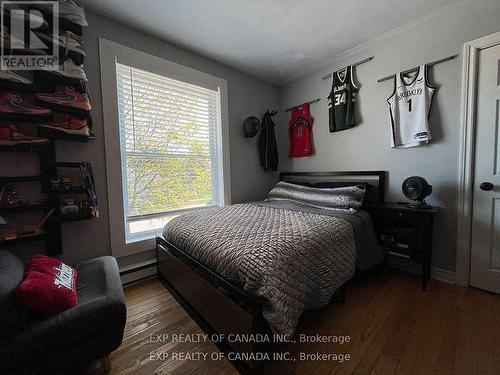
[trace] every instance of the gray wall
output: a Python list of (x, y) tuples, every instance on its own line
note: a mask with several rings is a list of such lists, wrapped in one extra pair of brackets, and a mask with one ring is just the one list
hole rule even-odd
[[(433, 265), (448, 270), (455, 270), (457, 212), (458, 146), (459, 142), (462, 57), (430, 68), (430, 80), (439, 87), (432, 107), (431, 120), (432, 144), (422, 147), (395, 150), (390, 148), (390, 127), (386, 99), (392, 94), (393, 80), (377, 84), (377, 79), (408, 68), (446, 56), (462, 52), (463, 43), (500, 30), (499, 18), (500, 2), (480, 0), (459, 7), (447, 14), (438, 14), (413, 27), (379, 41), (354, 54), (282, 87), (281, 94), (282, 109), (315, 98), (321, 98), (321, 102), (312, 105), (312, 113), (315, 118), (313, 131), (315, 155), (307, 158), (287, 159), (287, 123), (289, 117), (281, 116), (279, 128), (281, 171), (389, 170), (389, 185), (386, 199), (391, 202), (404, 200), (401, 190), (401, 183), (406, 176), (423, 175), (433, 185), (434, 191), (428, 202), (442, 208), (435, 226)], [(326, 99), (331, 87), (331, 80), (322, 80), (321, 76), (369, 56), (375, 56), (374, 60), (356, 68), (356, 81), (360, 87), (357, 116), (359, 124), (356, 128), (336, 133), (328, 133), (328, 112)]]
[[(70, 263), (102, 255), (110, 254), (110, 248), (107, 195), (114, 193), (112, 185), (107, 187), (105, 164), (104, 136), (102, 115), (101, 84), (98, 45), (98, 38), (104, 38), (225, 79), (228, 83), (230, 136), (231, 176), (232, 198), (234, 202), (262, 199), (275, 181), (276, 175), (272, 173), (266, 173), (261, 170), (258, 162), (257, 139), (244, 139), (241, 126), (243, 119), (250, 115), (260, 116), (268, 109), (277, 109), (279, 105), (279, 92), (278, 88), (250, 76), (201, 57), (152, 37), (123, 26), (109, 19), (87, 12), (89, 26), (85, 31), (84, 37), (87, 54), (85, 65), (92, 97), (94, 128), (97, 139), (87, 144), (57, 141), (57, 157), (59, 161), (90, 161), (93, 165), (100, 211), (100, 218), (96, 220), (70, 223), (64, 224), (63, 231), (64, 251), (63, 258)], [(133, 256), (130, 261), (144, 260), (144, 256)], [(105, 124), (109, 126), (118, 126), (118, 124)]]

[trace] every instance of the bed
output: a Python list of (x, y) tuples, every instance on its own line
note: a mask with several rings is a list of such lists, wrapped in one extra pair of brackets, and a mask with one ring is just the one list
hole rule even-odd
[[(351, 279), (357, 269), (365, 270), (382, 263), (383, 255), (376, 242), (369, 213), (371, 204), (384, 202), (385, 171), (363, 171), (359, 172), (303, 172), (281, 173), (280, 182), (271, 192), (268, 201), (232, 205), (183, 215), (175, 219), (165, 227), (164, 235), (157, 238), (158, 265), (160, 277), (174, 296), (208, 334), (219, 334), (218, 347), (226, 352), (258, 353), (266, 350), (267, 340), (237, 340), (243, 337), (261, 337), (272, 334), (293, 335), (295, 327), (303, 311), (325, 305), (331, 300), (343, 299), (345, 283)], [(357, 200), (361, 184), (365, 197), (363, 206), (355, 210), (346, 203), (345, 209), (327, 208), (309, 201), (305, 205), (300, 197), (311, 190), (322, 194), (329, 191), (349, 191), (348, 199)], [(262, 361), (242, 360), (240, 364), (257, 372), (261, 371)]]

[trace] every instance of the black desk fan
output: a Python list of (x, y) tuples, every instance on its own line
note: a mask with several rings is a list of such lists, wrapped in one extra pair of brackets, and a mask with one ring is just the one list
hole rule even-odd
[(425, 198), (432, 193), (432, 187), (423, 177), (417, 176), (411, 176), (404, 180), (402, 186), (402, 190), (405, 196), (414, 202), (408, 203), (408, 207), (418, 209), (430, 209), (433, 207), (425, 202)]

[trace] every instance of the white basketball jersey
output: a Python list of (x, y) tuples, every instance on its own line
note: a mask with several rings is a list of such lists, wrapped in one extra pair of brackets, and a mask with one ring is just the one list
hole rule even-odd
[(418, 67), (415, 73), (408, 74), (396, 73), (394, 92), (387, 100), (389, 104), (392, 136), (391, 143), (391, 148), (408, 148), (422, 145), (430, 142), (431, 138), (431, 134), (428, 119), (434, 93), (436, 88), (430, 85), (427, 79), (427, 69), (425, 65)]

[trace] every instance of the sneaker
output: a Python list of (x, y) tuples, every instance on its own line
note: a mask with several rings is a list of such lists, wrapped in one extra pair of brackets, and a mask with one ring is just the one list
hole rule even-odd
[(83, 44), (82, 38), (78, 36), (70, 31), (65, 31), (58, 34), (49, 34), (38, 32), (34, 32), (41, 40), (46, 42), (51, 43), (59, 48), (61, 56), (68, 56), (78, 63), (78, 64), (82, 64), (86, 53), (84, 49)]
[(66, 86), (60, 90), (53, 93), (35, 93), (36, 97), (40, 103), (59, 112), (86, 116), (91, 108), (89, 97), (86, 93), (78, 93), (75, 88), (70, 86)]
[[(60, 19), (61, 23), (70, 23), (79, 27), (85, 27), (89, 25), (85, 17), (85, 13), (83, 7), (75, 0), (59, 0), (59, 11), (58, 15)], [(53, 8), (51, 5), (39, 2), (32, 5), (48, 13), (52, 12)]]
[(85, 72), (82, 66), (74, 63), (72, 59), (66, 59), (62, 65), (60, 65), (58, 70), (45, 70), (41, 73), (50, 78), (57, 79), (64, 81), (86, 81), (88, 80), (86, 76)]
[(41, 133), (49, 137), (56, 137), (60, 134), (68, 134), (68, 135), (84, 137), (88, 139), (90, 136), (90, 132), (87, 120), (85, 119), (81, 119), (65, 114), (55, 113), (52, 120), (50, 122), (46, 122), (38, 123), (39, 128), (41, 128)]
[(0, 87), (5, 88), (19, 90), (29, 90), (33, 88), (33, 83), (31, 80), (24, 77), (12, 71), (6, 70), (0, 70)]
[(33, 100), (27, 96), (23, 96), (9, 92), (0, 93), (0, 114), (13, 120), (30, 121), (36, 121), (42, 117), (50, 116), (52, 112), (50, 109), (45, 108), (34, 105)]
[(46, 143), (49, 141), (47, 138), (28, 135), (19, 130), (14, 123), (8, 122), (0, 122), (0, 146), (7, 146), (23, 144), (37, 144)]

